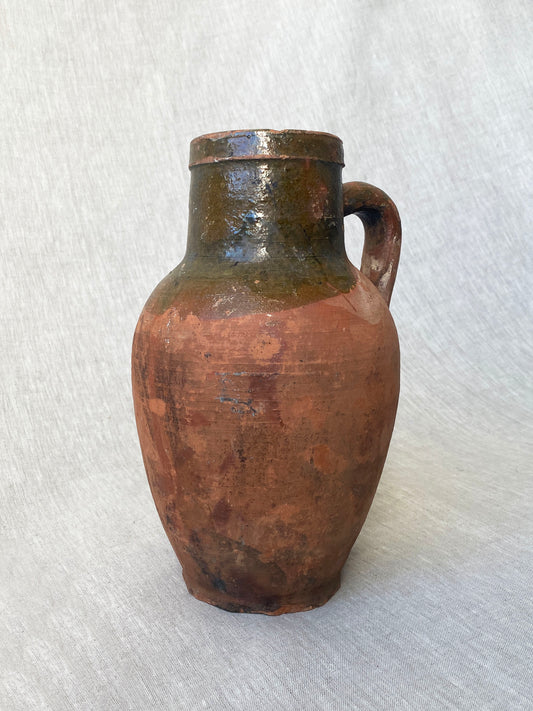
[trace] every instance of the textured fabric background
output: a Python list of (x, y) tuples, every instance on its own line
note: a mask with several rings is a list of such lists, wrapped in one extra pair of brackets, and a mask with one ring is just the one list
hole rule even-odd
[[(389, 0), (152, 1), (10, 0), (1, 12), (2, 68), (0, 163), (2, 224), (1, 361), (1, 450), (0, 707), (6, 711), (44, 709), (200, 709), (254, 711), (436, 709), (531, 709), (533, 701), (532, 428), (532, 186), (531, 95), (533, 7), (529, 0)], [(136, 435), (130, 391), (130, 346), (136, 319), (152, 288), (183, 256), (187, 217), (189, 140), (203, 132), (250, 127), (301, 128), (333, 132), (345, 140), (345, 180), (367, 180), (386, 190), (398, 204), (404, 227), (404, 248), (392, 305), (403, 353), (402, 396), (390, 454), (372, 511), (348, 561), (340, 591), (323, 609), (277, 618), (229, 614), (190, 598), (151, 500)], [(354, 217), (346, 220), (350, 255), (359, 262), (362, 228)]]

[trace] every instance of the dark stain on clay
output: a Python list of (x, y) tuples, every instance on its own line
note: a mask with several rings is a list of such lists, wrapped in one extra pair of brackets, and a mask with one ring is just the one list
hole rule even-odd
[[(286, 581), (283, 571), (274, 563), (266, 563), (262, 561), (260, 551), (244, 543), (210, 532), (194, 532), (191, 536), (187, 551), (196, 563), (201, 577), (207, 580), (213, 589), (223, 593), (230, 598), (221, 605), (224, 609), (235, 608), (245, 608), (249, 611), (256, 610), (259, 604), (263, 611), (272, 612), (279, 608), (278, 596), (270, 594), (271, 588), (282, 588)], [(212, 550), (214, 546), (218, 552), (219, 564), (214, 569), (212, 563), (213, 555)], [(189, 586), (194, 589), (195, 584), (189, 580)]]
[(222, 525), (226, 524), (231, 514), (232, 508), (230, 503), (225, 499), (220, 499), (216, 504), (213, 510), (212, 515), (213, 519), (216, 524)]

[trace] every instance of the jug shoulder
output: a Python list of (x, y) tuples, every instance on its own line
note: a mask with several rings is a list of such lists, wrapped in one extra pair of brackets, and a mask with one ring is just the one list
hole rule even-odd
[(178, 285), (180, 275), (172, 272), (158, 286), (146, 304), (137, 325), (136, 338), (150, 343), (162, 352), (176, 355), (186, 348), (209, 354), (213, 341), (225, 342), (230, 351), (241, 354), (244, 359), (250, 347), (250, 359), (276, 357), (277, 351), (271, 343), (283, 344), (295, 338), (305, 352), (305, 343), (312, 338), (322, 341), (325, 352), (354, 347), (370, 355), (376, 348), (399, 349), (396, 329), (387, 305), (373, 284), (363, 275), (357, 272), (355, 282), (347, 292), (336, 290), (329, 284), (330, 293), (323, 297), (292, 303), (290, 299), (259, 298), (243, 287), (213, 289), (201, 295), (188, 283)]
[(153, 291), (142, 312), (153, 317), (164, 314), (170, 309), (179, 311), (183, 318), (190, 314), (202, 320), (209, 319), (223, 320), (247, 315), (278, 312), (301, 308), (340, 297), (340, 303), (352, 304), (362, 318), (363, 314), (371, 321), (389, 310), (371, 282), (344, 258), (339, 258), (337, 263), (324, 265), (320, 262), (307, 259), (305, 263), (255, 264), (216, 265), (214, 269), (208, 264), (183, 262), (163, 279)]

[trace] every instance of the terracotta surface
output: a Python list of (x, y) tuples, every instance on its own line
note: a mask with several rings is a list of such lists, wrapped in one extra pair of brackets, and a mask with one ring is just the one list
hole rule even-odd
[[(396, 275), (401, 233), (396, 207), (384, 193), (364, 183), (341, 185), (342, 142), (328, 133), (250, 131), (202, 136), (191, 144), (191, 193), (188, 245), (185, 260), (156, 287), (140, 317), (133, 344), (133, 389), (138, 430), (149, 482), (162, 523), (181, 563), (188, 590), (200, 599), (228, 610), (276, 614), (309, 609), (325, 603), (339, 587), (340, 572), (368, 512), (384, 464), (394, 423), (399, 389), (399, 352), (395, 327), (387, 305)], [(346, 260), (342, 216), (354, 212), (364, 220), (366, 236), (362, 267), (367, 277)]]

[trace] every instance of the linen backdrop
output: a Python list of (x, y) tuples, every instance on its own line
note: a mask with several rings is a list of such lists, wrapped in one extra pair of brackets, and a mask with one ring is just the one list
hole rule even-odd
[[(1, 379), (1, 579), (0, 707), (9, 711), (43, 709), (205, 709), (228, 710), (527, 709), (532, 704), (532, 437), (531, 246), (532, 190), (531, 94), (533, 7), (528, 0), (405, 0), (273, 0), (269, 1), (6, 0), (0, 18), (2, 69), (0, 156), (2, 226)], [(300, 128), (333, 132), (345, 141), (345, 179), (373, 182), (394, 197), (403, 219), (404, 245), (392, 307), (402, 346), (402, 395), (390, 453), (372, 510), (346, 566), (341, 590), (324, 608), (278, 618), (229, 614), (190, 598), (152, 502), (137, 440), (130, 391), (130, 345), (137, 317), (152, 288), (183, 256), (187, 221), (189, 140), (202, 133), (236, 128)], [(352, 217), (346, 221), (349, 254), (358, 263), (363, 229)]]

